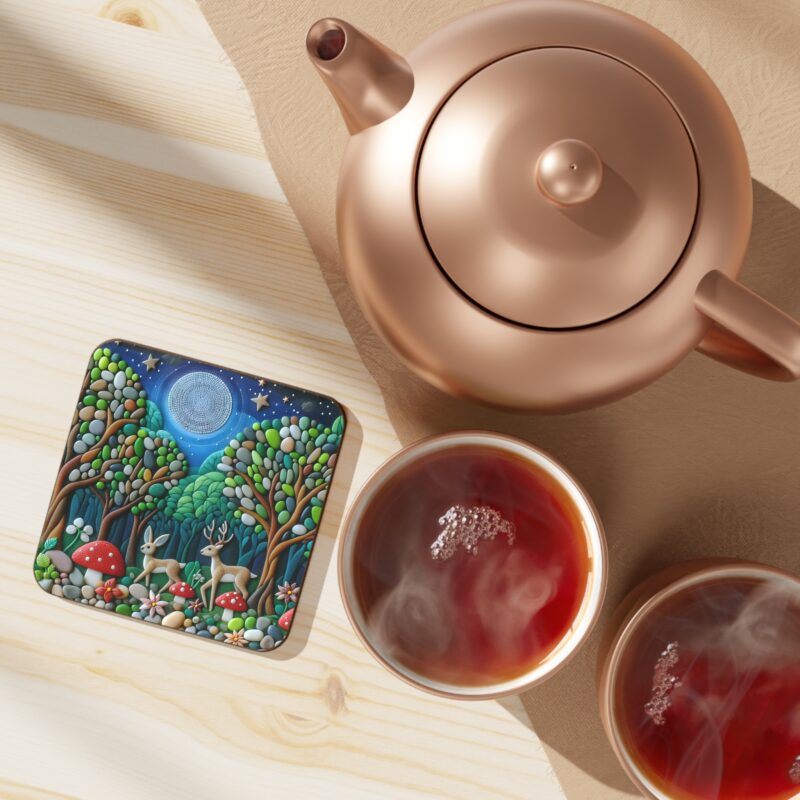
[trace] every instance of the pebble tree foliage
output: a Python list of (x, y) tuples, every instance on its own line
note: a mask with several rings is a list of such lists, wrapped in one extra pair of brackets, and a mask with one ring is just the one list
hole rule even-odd
[[(146, 401), (139, 377), (127, 363), (106, 347), (97, 349), (93, 354), (74, 416), (67, 443), (67, 455), (58, 476), (47, 514), (44, 535), (45, 539), (52, 537), (60, 541), (64, 526), (69, 499), (76, 490), (94, 487), (100, 476), (109, 468), (120, 461), (118, 447), (122, 427), (129, 422), (137, 426), (145, 414)], [(127, 389), (125, 397), (121, 391)]]
[(138, 375), (129, 364), (107, 346), (94, 351), (68, 438), (66, 459), (59, 473), (48, 510), (42, 539), (60, 542), (66, 521), (66, 515), (72, 494), (79, 489), (87, 489), (97, 495), (102, 505), (103, 516), (98, 535), (99, 540), (107, 537), (111, 523), (125, 512), (141, 504), (155, 503), (160, 490), (154, 487), (163, 485), (164, 492), (185, 474), (184, 457), (173, 440), (153, 436), (151, 431), (142, 427), (147, 411), (147, 398)]
[(119, 461), (102, 474), (95, 487), (107, 493), (113, 509), (104, 514), (98, 535), (99, 541), (107, 538), (110, 525), (117, 518), (130, 511), (136, 516), (157, 510), (157, 502), (164, 498), (167, 491), (185, 475), (185, 456), (180, 451), (175, 441), (170, 438), (163, 438), (152, 431), (130, 423), (123, 426), (117, 450)]
[(100, 540), (106, 538), (111, 524), (118, 517), (130, 512), (134, 520), (128, 544), (128, 553), (135, 554), (140, 529), (165, 505), (167, 492), (177, 485), (187, 470), (185, 456), (171, 437), (140, 427), (125, 425), (122, 430), (123, 439), (120, 445), (121, 464), (103, 474), (103, 487), (114, 504), (112, 510), (104, 515), (98, 536)]
[(134, 518), (133, 526), (128, 541), (125, 558), (128, 565), (136, 563), (138, 541), (140, 533), (155, 515), (165, 510), (168, 495), (167, 491), (168, 487), (166, 482), (152, 487), (149, 493), (130, 508), (130, 512)]
[(314, 538), (335, 464), (345, 422), (340, 416), (328, 428), (307, 417), (292, 416), (268, 421), (257, 422), (237, 435), (224, 451), (217, 469), (224, 475), (223, 493), (235, 518), (266, 541), (266, 555), (257, 590), (259, 612), (274, 613), (274, 583), (279, 557), (288, 549)]

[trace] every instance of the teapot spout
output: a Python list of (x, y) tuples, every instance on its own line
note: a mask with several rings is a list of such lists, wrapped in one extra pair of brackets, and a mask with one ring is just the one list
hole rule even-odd
[(308, 55), (336, 101), (350, 133), (354, 134), (388, 119), (404, 107), (410, 98), (414, 87), (413, 73), (406, 60), (377, 41), (348, 23), (334, 18), (325, 18), (316, 22), (309, 30), (306, 41)]

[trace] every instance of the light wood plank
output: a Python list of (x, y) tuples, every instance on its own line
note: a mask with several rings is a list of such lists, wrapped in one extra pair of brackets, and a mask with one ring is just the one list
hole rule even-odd
[(192, 34), (184, 36), (178, 23), (166, 33), (119, 22), (116, 18), (136, 9), (145, 17), (165, 15), (163, 2), (96, 3), (95, 13), (88, 13), (90, 3), (80, 3), (78, 12), (59, 0), (2, 0), (0, 7), (0, 101), (51, 111), (61, 111), (222, 146), (229, 150), (257, 155), (263, 154), (252, 111), (237, 75), (208, 29), (196, 5), (185, 0), (169, 4)]
[[(333, 567), (335, 537), (346, 503), (369, 473), (398, 447), (379, 392), (355, 352), (300, 228), (271, 174), (233, 70), (227, 65), (193, 4), (183, 0), (156, 3), (0, 0), (0, 367), (0, 492), (2, 540), (0, 626), (0, 795), (10, 798), (201, 798), (258, 792), (298, 798), (555, 798), (562, 795), (518, 701), (461, 704), (421, 695), (393, 678), (370, 659), (349, 628), (340, 600)], [(58, 602), (39, 590), (30, 574), (31, 559), (86, 356), (98, 341), (113, 336), (129, 338), (332, 394), (348, 407), (351, 424), (292, 637), (271, 659), (251, 657)], [(137, 12), (150, 30), (114, 20)]]

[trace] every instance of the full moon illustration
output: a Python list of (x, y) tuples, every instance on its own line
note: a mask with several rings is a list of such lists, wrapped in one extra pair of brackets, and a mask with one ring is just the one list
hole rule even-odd
[(182, 376), (177, 380), (169, 391), (168, 402), (169, 409), (174, 419), (185, 431), (196, 434), (210, 434), (222, 428), (230, 417), (233, 404), (231, 393), (223, 380), (212, 373), (200, 371), (195, 371)]

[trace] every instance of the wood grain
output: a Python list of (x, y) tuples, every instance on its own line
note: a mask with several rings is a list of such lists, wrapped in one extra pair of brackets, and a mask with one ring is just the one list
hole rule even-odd
[[(346, 503), (371, 471), (399, 446), (380, 393), (358, 356), (308, 245), (268, 165), (239, 79), (191, 1), (0, 0), (0, 503), (0, 621), (0, 796), (13, 800), (169, 797), (202, 798), (256, 795), (302, 798), (557, 798), (561, 792), (518, 700), (461, 704), (419, 694), (387, 674), (364, 651), (345, 620), (332, 565), (335, 536)], [(271, 658), (252, 657), (60, 602), (40, 591), (31, 576), (31, 561), (86, 357), (98, 342), (111, 336), (131, 339), (332, 394), (349, 409), (348, 434), (291, 639)]]

